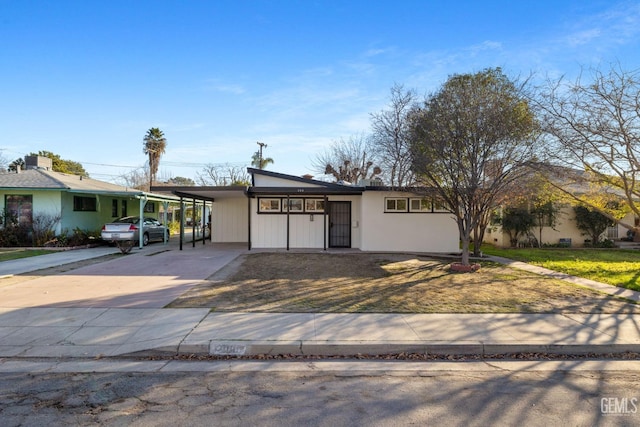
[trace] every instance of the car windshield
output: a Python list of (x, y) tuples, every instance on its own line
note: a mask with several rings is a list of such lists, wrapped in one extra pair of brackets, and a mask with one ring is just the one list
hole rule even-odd
[(126, 218), (121, 218), (115, 221), (115, 222), (119, 223), (123, 223), (136, 224), (139, 222), (139, 218), (137, 217), (124, 217)]

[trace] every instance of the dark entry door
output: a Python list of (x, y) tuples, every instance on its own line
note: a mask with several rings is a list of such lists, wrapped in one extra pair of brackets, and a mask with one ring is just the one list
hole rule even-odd
[(351, 248), (351, 202), (339, 201), (341, 202), (329, 202), (329, 247), (342, 248)]

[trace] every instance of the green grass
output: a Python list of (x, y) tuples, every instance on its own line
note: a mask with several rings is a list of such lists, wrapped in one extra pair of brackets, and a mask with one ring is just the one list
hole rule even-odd
[(0, 250), (0, 262), (5, 261), (18, 259), (49, 254), (55, 252), (50, 250), (30, 249), (11, 249), (7, 250)]
[(483, 245), (483, 253), (512, 259), (525, 262), (568, 274), (593, 280), (640, 292), (640, 251), (634, 250), (606, 249), (558, 249), (554, 248), (544, 249), (501, 249)]

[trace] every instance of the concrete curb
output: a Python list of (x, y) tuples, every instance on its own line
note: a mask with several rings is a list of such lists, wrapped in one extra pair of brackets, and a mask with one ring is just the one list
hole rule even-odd
[(217, 341), (213, 340), (207, 343), (183, 345), (179, 347), (177, 353), (172, 348), (162, 347), (129, 354), (123, 354), (116, 357), (143, 356), (187, 356), (191, 355), (202, 356), (257, 356), (261, 355), (326, 356), (349, 356), (366, 355), (373, 356), (397, 354), (420, 354), (436, 356), (457, 355), (473, 355), (480, 356), (534, 353), (556, 355), (602, 355), (632, 353), (640, 353), (640, 343), (627, 343), (602, 345), (584, 344), (566, 344), (518, 343), (508, 344), (472, 342), (461, 343), (449, 342), (437, 343), (421, 342), (357, 342), (277, 341)]

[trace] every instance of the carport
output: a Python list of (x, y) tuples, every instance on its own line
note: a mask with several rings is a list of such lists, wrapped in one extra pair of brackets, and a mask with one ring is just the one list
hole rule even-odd
[[(140, 219), (141, 226), (144, 222), (145, 207), (148, 202), (163, 202), (164, 212), (163, 224), (167, 224), (167, 211), (169, 203), (173, 202), (176, 203), (180, 200), (179, 198), (171, 195), (160, 194), (141, 191), (108, 191), (86, 190), (77, 190), (73, 189), (66, 192), (73, 194), (85, 195), (87, 194), (99, 196), (104, 195), (114, 197), (120, 197), (124, 198), (137, 199), (139, 202), (138, 216)], [(143, 242), (143, 234), (139, 232), (139, 248), (142, 249), (144, 247)]]
[[(241, 199), (247, 199), (247, 186), (155, 186), (150, 189), (156, 193), (169, 193), (173, 196), (167, 196), (178, 200), (181, 212), (184, 212), (189, 204), (192, 209), (195, 217), (196, 209), (200, 207), (201, 211), (202, 224), (196, 224), (195, 218), (191, 223), (192, 247), (196, 246), (198, 228), (202, 226), (202, 245), (206, 243), (206, 229), (209, 228), (209, 239), (211, 243), (215, 240), (214, 234), (214, 222), (218, 231), (224, 230), (225, 225), (218, 223), (218, 221), (225, 221), (221, 218), (213, 218), (214, 204), (218, 202)], [(181, 215), (179, 245), (181, 251), (183, 247), (185, 234), (188, 230), (185, 221), (184, 215)], [(209, 212), (211, 217), (207, 219), (207, 208), (210, 208)], [(235, 220), (244, 221), (236, 216)], [(247, 216), (246, 221), (250, 221)]]

